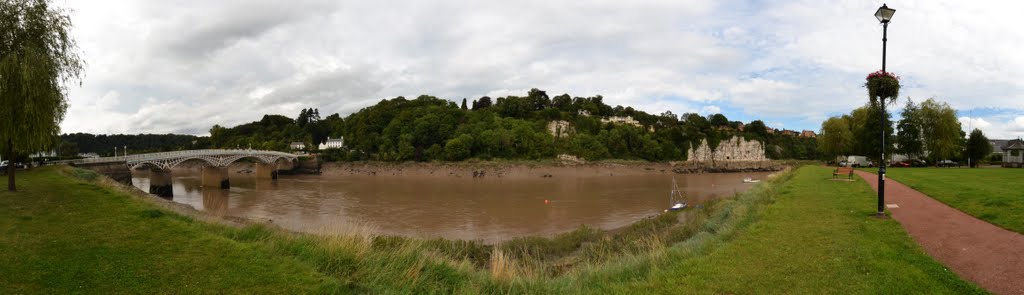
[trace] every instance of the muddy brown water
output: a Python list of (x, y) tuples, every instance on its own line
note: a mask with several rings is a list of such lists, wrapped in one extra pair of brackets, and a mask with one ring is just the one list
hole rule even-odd
[[(754, 185), (742, 182), (744, 178), (763, 179), (769, 174), (764, 172), (740, 173), (619, 175), (539, 178), (481, 179), (445, 178), (414, 176), (319, 176), (315, 175), (281, 176), (278, 180), (257, 179), (250, 174), (231, 173), (231, 189), (203, 189), (197, 171), (173, 171), (173, 201), (186, 204), (218, 216), (234, 216), (271, 221), (287, 229), (307, 232), (360, 229), (367, 229), (377, 233), (429, 238), (438, 237), (496, 242), (516, 237), (535, 235), (549, 236), (573, 230), (583, 225), (607, 229), (618, 228), (659, 213), (669, 206), (669, 190), (674, 176), (692, 206), (713, 198), (730, 197)], [(149, 174), (145, 171), (133, 171), (133, 185), (145, 191), (149, 189)]]

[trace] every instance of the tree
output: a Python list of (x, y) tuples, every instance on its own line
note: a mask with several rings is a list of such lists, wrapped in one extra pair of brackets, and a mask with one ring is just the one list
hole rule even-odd
[(961, 135), (962, 129), (960, 124), (956, 117), (956, 112), (946, 102), (939, 102), (931, 98), (920, 104), (920, 116), (924, 146), (928, 152), (931, 159), (935, 161), (949, 159), (954, 156), (961, 150), (961, 143), (963, 139)]
[(762, 120), (754, 120), (745, 126), (744, 131), (756, 135), (760, 139), (765, 139), (768, 135), (767, 131), (767, 127)]
[(897, 124), (897, 134), (896, 138), (897, 148), (897, 152), (912, 158), (916, 158), (923, 153), (922, 132), (920, 113), (920, 108), (912, 102), (909, 98), (907, 103), (901, 114), (902, 118)]
[(854, 137), (852, 132), (849, 126), (849, 122), (841, 117), (832, 117), (822, 123), (821, 132), (817, 139), (818, 149), (824, 154), (833, 158), (840, 156), (848, 155), (852, 149)]
[(970, 134), (969, 138), (967, 141), (966, 152), (969, 159), (971, 159), (970, 163), (971, 167), (976, 167), (979, 161), (992, 154), (993, 147), (989, 142), (988, 138), (984, 135), (982, 131), (978, 129), (974, 129)]
[(461, 110), (467, 110), (467, 100), (468, 99), (464, 98), (461, 105)]
[(79, 152), (77, 144), (74, 142), (66, 141), (62, 141), (58, 148), (58, 155), (61, 157), (73, 157), (77, 156)]
[(727, 126), (729, 125), (729, 121), (728, 121), (727, 117), (719, 113), (717, 114), (711, 115), (708, 119), (712, 126), (716, 127)]
[[(875, 161), (880, 161), (881, 159), (873, 157), (881, 155), (881, 140), (879, 131), (882, 130), (881, 116), (883, 115), (880, 108), (870, 103), (854, 110), (849, 117), (843, 116), (848, 120), (850, 128), (853, 134), (855, 142), (852, 153), (865, 156)], [(892, 126), (889, 113), (885, 111), (886, 123), (884, 130), (885, 134), (886, 154), (890, 154), (894, 151), (893, 147), (894, 139)]]
[(478, 110), (487, 108), (491, 106), (492, 104), (492, 100), (489, 96), (485, 96), (478, 99), (475, 103), (474, 101), (473, 110)]
[[(54, 8), (45, 0), (9, 0), (0, 2), (0, 148), (5, 150), (12, 160), (17, 152), (32, 152), (49, 149), (54, 146), (67, 106), (67, 85), (79, 80), (85, 63), (80, 59), (77, 44), (70, 32), (72, 25), (67, 9)], [(9, 165), (8, 191), (16, 191), (14, 165)]]

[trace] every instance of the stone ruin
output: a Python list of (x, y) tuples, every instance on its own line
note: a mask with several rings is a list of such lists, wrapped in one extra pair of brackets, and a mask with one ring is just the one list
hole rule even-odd
[(711, 149), (706, 139), (702, 140), (700, 145), (695, 148), (689, 149), (687, 162), (702, 162), (714, 164), (720, 162), (752, 162), (767, 161), (764, 145), (760, 142), (756, 140), (752, 140), (748, 141), (738, 136), (734, 136), (728, 140), (721, 141), (717, 148)]
[(556, 120), (548, 123), (546, 128), (550, 134), (557, 138), (561, 138), (568, 137), (570, 134), (575, 132), (574, 128), (570, 124), (568, 121), (560, 120)]

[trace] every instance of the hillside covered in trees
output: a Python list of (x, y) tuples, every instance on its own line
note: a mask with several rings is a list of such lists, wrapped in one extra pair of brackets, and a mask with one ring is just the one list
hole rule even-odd
[(65, 156), (71, 156), (81, 153), (94, 153), (107, 156), (113, 155), (114, 147), (118, 147), (118, 154), (127, 146), (131, 153), (144, 153), (190, 149), (205, 148), (209, 146), (208, 138), (189, 135), (165, 134), (148, 134), (128, 135), (120, 134), (112, 135), (80, 133), (73, 133), (60, 135), (60, 143), (57, 149), (58, 153)]
[[(815, 159), (819, 157), (814, 139), (770, 133), (762, 121), (754, 121), (746, 124), (729, 120), (721, 113), (706, 117), (695, 114), (676, 115), (670, 112), (655, 115), (622, 106), (611, 107), (603, 102), (603, 97), (571, 97), (566, 94), (550, 97), (542, 90), (533, 89), (525, 96), (483, 97), (473, 101), (464, 100), (460, 103), (425, 95), (412, 100), (401, 97), (385, 100), (343, 118), (336, 114), (321, 118), (317, 109), (305, 109), (296, 120), (276, 115), (266, 115), (262, 120), (229, 128), (218, 126), (212, 127), (210, 141), (214, 147), (255, 147), (286, 151), (288, 142), (301, 141), (313, 148), (328, 138), (345, 137), (346, 149), (326, 152), (329, 158), (343, 160), (421, 161), (440, 160), (458, 161), (471, 158), (488, 159), (537, 159), (552, 158), (559, 154), (571, 154), (591, 160), (608, 159), (640, 159), (652, 161), (685, 160), (687, 149), (705, 139), (713, 146), (722, 140), (736, 135), (766, 141), (768, 157), (778, 159)], [(561, 136), (556, 136), (548, 129), (553, 122), (563, 122)]]
[(547, 159), (562, 154), (575, 155), (589, 160), (622, 159), (657, 161), (685, 160), (689, 148), (706, 139), (713, 148), (721, 141), (736, 136), (763, 141), (766, 145), (766, 155), (773, 159), (820, 159), (815, 138), (773, 132), (759, 120), (746, 123), (728, 120), (723, 114), (704, 116), (691, 113), (676, 115), (669, 111), (659, 114), (651, 114), (628, 107), (606, 105), (602, 96), (572, 97), (566, 94), (550, 97), (543, 90), (533, 89), (525, 96), (510, 96), (494, 99), (485, 96), (473, 101), (464, 100), (460, 103), (425, 95), (412, 99), (401, 97), (386, 99), (343, 118), (337, 113), (322, 118), (317, 108), (303, 109), (296, 119), (278, 115), (265, 115), (261, 120), (232, 127), (214, 126), (210, 129), (210, 138), (198, 138), (193, 148), (249, 148), (287, 151), (291, 142), (304, 142), (310, 151), (329, 138), (345, 137), (345, 149), (324, 151), (325, 158), (333, 160), (427, 161), (458, 161), (468, 159)]

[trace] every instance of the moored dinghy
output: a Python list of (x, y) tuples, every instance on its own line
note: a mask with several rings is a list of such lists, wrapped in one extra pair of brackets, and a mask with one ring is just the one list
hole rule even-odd
[(743, 180), (744, 183), (756, 183), (760, 182), (760, 180), (756, 180), (749, 177), (748, 177)]
[(669, 210), (673, 211), (682, 209), (687, 207), (687, 204), (685, 198), (682, 194), (681, 190), (679, 189), (676, 181), (673, 176), (672, 183), (672, 189), (670, 193), (670, 206)]

